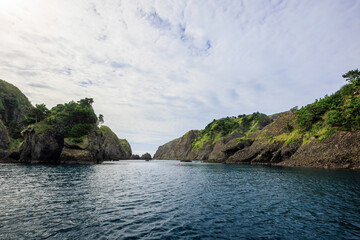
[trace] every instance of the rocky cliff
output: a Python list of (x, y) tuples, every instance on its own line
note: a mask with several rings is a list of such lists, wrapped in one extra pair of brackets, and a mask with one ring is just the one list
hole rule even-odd
[(289, 166), (345, 168), (360, 168), (360, 70), (355, 70), (343, 75), (349, 83), (333, 94), (320, 99), (300, 109), (294, 108), (287, 112), (270, 116), (264, 114), (256, 113), (247, 116), (242, 115), (215, 120), (200, 131), (190, 131), (182, 137), (160, 146), (153, 157), (157, 159), (202, 160), (209, 162), (216, 162), (236, 164), (255, 164)]
[(360, 168), (360, 131), (339, 131), (324, 139), (318, 136), (303, 134), (297, 130), (288, 129), (289, 124), (296, 129), (295, 113), (287, 112), (279, 115), (263, 128), (245, 137), (239, 133), (233, 133), (217, 141), (207, 145), (200, 151), (194, 150), (194, 145), (198, 141), (199, 131), (191, 131), (192, 134), (187, 133), (182, 137), (174, 140), (164, 145), (159, 147), (153, 158), (157, 159), (199, 160), (203, 160), (209, 162), (236, 164), (273, 165), (282, 166), (346, 168)]
[(97, 129), (92, 130), (89, 134), (82, 137), (80, 143), (79, 141), (75, 142), (70, 138), (64, 138), (64, 135), (60, 129), (54, 129), (50, 128), (45, 130), (43, 126), (33, 125), (23, 131), (24, 140), (19, 149), (16, 149), (12, 151), (7, 151), (7, 155), (3, 153), (0, 162), (13, 163), (24, 163), (39, 164), (43, 163), (52, 164), (91, 164), (100, 163), (106, 160), (112, 160), (129, 159), (131, 155), (131, 148), (129, 144), (125, 148), (122, 146), (124, 140), (118, 140), (115, 142), (114, 136), (110, 136), (106, 134), (110, 131), (109, 127), (105, 135), (104, 132)]
[(274, 117), (270, 117), (259, 113), (255, 113), (248, 116), (242, 115), (238, 117), (229, 117), (217, 120), (215, 120), (206, 126), (205, 130), (192, 130), (188, 132), (183, 136), (172, 141), (162, 146), (160, 146), (154, 156), (155, 159), (168, 159), (191, 160), (203, 160), (217, 162), (225, 161), (235, 148), (247, 143), (247, 136), (255, 132), (260, 130), (273, 121)]
[(18, 88), (4, 81), (0, 80), (0, 162), (24, 163), (39, 164), (37, 163), (64, 164), (84, 164), (99, 163), (105, 160), (110, 160), (129, 159), (131, 155), (131, 148), (128, 142), (124, 139), (119, 139), (116, 135), (109, 127), (103, 126), (99, 128), (98, 124), (103, 121), (103, 116), (97, 117), (92, 106), (93, 99), (89, 98), (82, 99), (77, 102), (72, 101), (64, 104), (59, 104), (50, 110), (43, 104), (32, 106), (26, 97)]
[(130, 159), (132, 153), (130, 145), (126, 139), (119, 139), (117, 136), (109, 127), (105, 126), (101, 126), (99, 129), (100, 134), (103, 139), (102, 143), (102, 147), (104, 150), (104, 160), (109, 160)]

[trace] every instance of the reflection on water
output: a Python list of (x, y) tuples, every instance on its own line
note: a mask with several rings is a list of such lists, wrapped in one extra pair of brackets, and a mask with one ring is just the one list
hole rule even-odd
[(258, 166), (237, 166), (217, 164), (205, 164), (200, 162), (182, 163), (178, 166), (178, 161), (121, 161), (87, 166), (0, 165), (0, 235), (0, 239), (102, 239), (144, 238), (148, 239), (173, 238), (237, 239), (241, 238), (332, 239), (353, 239), (360, 238), (360, 171), (266, 167)]

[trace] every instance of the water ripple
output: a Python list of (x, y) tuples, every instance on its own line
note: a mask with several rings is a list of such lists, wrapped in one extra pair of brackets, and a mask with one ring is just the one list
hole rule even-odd
[(0, 198), (3, 202), (0, 206), (0, 239), (169, 239), (311, 239), (360, 239), (360, 172), (340, 170), (273, 168), (258, 166), (232, 166), (217, 164), (204, 164), (199, 162), (187, 163), (178, 166), (176, 161), (122, 161), (89, 166), (54, 166), (0, 165)]

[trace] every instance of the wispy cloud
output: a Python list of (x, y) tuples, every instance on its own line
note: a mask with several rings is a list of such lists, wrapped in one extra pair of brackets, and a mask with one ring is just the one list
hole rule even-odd
[(6, 0), (0, 2), (0, 78), (15, 84), (26, 93), (34, 104), (44, 102), (50, 107), (59, 103), (86, 97), (94, 97), (96, 111), (105, 115), (105, 123), (114, 129), (119, 137), (129, 139), (135, 151), (155, 151), (157, 146), (183, 134), (188, 130), (202, 128), (214, 118), (258, 111), (270, 114), (286, 110), (296, 105), (304, 105), (328, 93), (332, 93), (345, 83), (340, 75), (350, 69), (359, 67), (360, 57), (360, 15), (360, 2), (355, 0), (313, 1), (302, 0), (294, 1), (277, 0), (249, 1), (230, 0), (222, 1), (167, 1), (163, 0), (135, 1), (86, 1)]

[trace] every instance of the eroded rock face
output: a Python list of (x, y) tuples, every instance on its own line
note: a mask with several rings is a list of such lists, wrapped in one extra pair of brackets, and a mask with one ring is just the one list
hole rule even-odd
[(360, 131), (350, 132), (346, 132), (342, 131), (334, 134), (326, 139), (322, 141), (314, 140), (307, 144), (302, 146), (289, 158), (279, 163), (279, 165), (286, 166), (320, 167), (339, 168), (360, 168)]
[(195, 154), (190, 152), (192, 149), (192, 143), (196, 138), (199, 134), (200, 131), (196, 130), (192, 130), (182, 137), (176, 139), (159, 147), (157, 151), (154, 156), (154, 159), (183, 160), (190, 158)]
[(131, 149), (129, 145), (125, 151), (120, 143), (120, 142), (100, 134), (98, 130), (94, 130), (87, 136), (83, 136), (83, 142), (79, 143), (73, 143), (64, 137), (60, 131), (53, 130), (38, 134), (33, 128), (29, 128), (24, 131), (24, 141), (20, 148), (11, 152), (0, 151), (0, 156), (1, 162), (29, 163), (30, 164), (44, 163), (51, 164), (91, 164), (100, 163), (106, 160), (130, 159), (129, 148), (131, 154)]
[(129, 159), (131, 156), (131, 152), (126, 152), (122, 147), (118, 139), (108, 138), (110, 137), (104, 137), (103, 145), (102, 146), (104, 150), (104, 159), (107, 160), (112, 160)]
[(102, 146), (104, 141), (103, 137), (96, 131), (92, 131), (89, 136), (84, 136), (83, 142), (78, 144), (72, 143), (66, 140), (59, 159), (59, 163), (64, 164), (94, 164), (103, 162), (105, 159), (105, 151)]
[(24, 131), (24, 141), (20, 149), (20, 153), (21, 151), (19, 162), (24, 163), (51, 163), (55, 164), (59, 163), (59, 159), (62, 149), (64, 145), (64, 140), (63, 136), (60, 132), (54, 131), (48, 131), (37, 135), (34, 129), (30, 128)]

